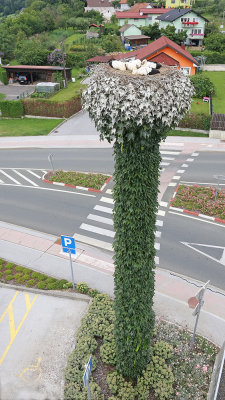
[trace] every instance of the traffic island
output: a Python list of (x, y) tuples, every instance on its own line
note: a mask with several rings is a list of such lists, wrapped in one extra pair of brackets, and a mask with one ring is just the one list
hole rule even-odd
[(70, 188), (97, 192), (101, 193), (112, 178), (110, 175), (106, 175), (95, 173), (68, 171), (57, 170), (54, 174), (53, 171), (45, 173), (42, 178), (43, 182), (60, 186), (70, 187)]

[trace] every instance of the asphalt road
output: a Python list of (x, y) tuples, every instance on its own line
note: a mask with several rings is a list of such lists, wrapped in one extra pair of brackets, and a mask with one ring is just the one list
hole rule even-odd
[(53, 400), (62, 398), (63, 378), (63, 373), (66, 363), (67, 358), (71, 351), (74, 344), (74, 334), (80, 323), (81, 318), (87, 307), (87, 302), (79, 300), (67, 298), (61, 298), (28, 292), (30, 293), (17, 291), (10, 289), (0, 288), (0, 321), (1, 325), (0, 334), (0, 374), (1, 378), (0, 385), (0, 394), (2, 400), (43, 400), (47, 398)]

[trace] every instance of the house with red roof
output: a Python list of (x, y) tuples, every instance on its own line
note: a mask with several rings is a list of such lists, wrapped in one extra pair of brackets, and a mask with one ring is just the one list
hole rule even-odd
[(180, 46), (171, 40), (164, 36), (163, 36), (143, 48), (127, 53), (121, 53), (114, 56), (114, 59), (119, 60), (129, 60), (136, 59), (152, 61), (176, 68), (182, 71), (187, 75), (195, 75), (198, 64), (194, 57), (183, 47), (185, 46)]
[(120, 0), (120, 9), (123, 11), (131, 9), (130, 8), (129, 4), (128, 4), (127, 0)]
[(126, 23), (135, 25), (139, 27), (142, 26), (148, 26), (154, 24), (155, 22), (159, 23), (158, 22), (157, 18), (168, 11), (167, 9), (163, 8), (154, 8), (146, 7), (146, 3), (137, 3), (128, 11), (120, 12), (116, 12), (116, 16), (118, 20), (119, 25), (122, 26)]

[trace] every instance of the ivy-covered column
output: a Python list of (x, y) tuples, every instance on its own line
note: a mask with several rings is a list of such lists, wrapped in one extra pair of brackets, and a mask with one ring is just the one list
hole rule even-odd
[(115, 332), (117, 368), (123, 375), (132, 378), (137, 377), (146, 366), (150, 357), (150, 346), (154, 322), (153, 302), (154, 290), (154, 262), (155, 252), (154, 247), (156, 214), (158, 205), (157, 200), (158, 192), (160, 159), (159, 144), (164, 137), (167, 129), (178, 122), (184, 115), (190, 104), (192, 92), (192, 86), (189, 79), (177, 71), (163, 67), (157, 76), (137, 77), (128, 72), (115, 71), (108, 65), (97, 67), (89, 85), (84, 94), (84, 104), (100, 133), (100, 137), (114, 143), (115, 170), (114, 175), (115, 184), (114, 189), (114, 223), (115, 233), (114, 246), (115, 254), (114, 258), (115, 268), (114, 280), (115, 284)]

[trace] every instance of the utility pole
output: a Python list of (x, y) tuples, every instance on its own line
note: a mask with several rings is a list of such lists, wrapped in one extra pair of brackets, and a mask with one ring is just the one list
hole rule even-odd
[(63, 70), (65, 85), (66, 88), (67, 86), (67, 78), (66, 74), (65, 61), (64, 45), (64, 40), (61, 41), (62, 57)]

